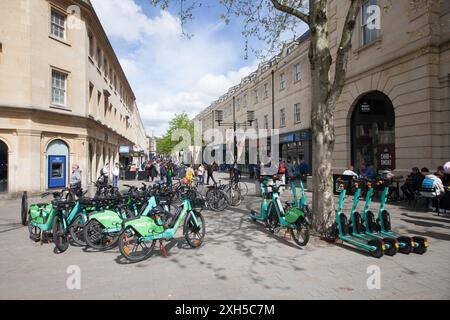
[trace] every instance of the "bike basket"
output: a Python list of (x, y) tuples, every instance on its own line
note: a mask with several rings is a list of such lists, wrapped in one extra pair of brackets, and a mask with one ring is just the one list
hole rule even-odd
[(292, 224), (296, 222), (301, 216), (304, 216), (304, 213), (300, 210), (296, 208), (292, 208), (286, 212), (285, 218), (288, 223)]

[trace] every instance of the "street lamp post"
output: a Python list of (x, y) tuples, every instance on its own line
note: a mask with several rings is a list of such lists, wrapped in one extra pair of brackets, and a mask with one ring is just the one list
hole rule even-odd
[(245, 122), (240, 123), (236, 122), (235, 98), (235, 96), (234, 95), (233, 98), (233, 119), (232, 123), (224, 123), (223, 120), (223, 111), (221, 110), (216, 110), (215, 113), (215, 120), (218, 124), (219, 128), (221, 126), (232, 126), (233, 128), (234, 146), (234, 163), (238, 162), (237, 161), (237, 138), (236, 133), (238, 124), (239, 125), (246, 125), (252, 126), (252, 125), (254, 121), (254, 111), (247, 111), (247, 121)]

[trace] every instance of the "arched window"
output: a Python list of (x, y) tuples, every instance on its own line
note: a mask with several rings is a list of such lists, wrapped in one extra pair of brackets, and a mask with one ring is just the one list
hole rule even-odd
[(383, 92), (375, 91), (366, 94), (357, 100), (351, 119), (351, 128), (352, 136), (351, 141), (352, 145), (351, 149), (352, 163), (357, 170), (371, 168), (376, 175), (377, 170), (388, 168), (388, 169), (395, 170), (395, 112), (391, 100)]

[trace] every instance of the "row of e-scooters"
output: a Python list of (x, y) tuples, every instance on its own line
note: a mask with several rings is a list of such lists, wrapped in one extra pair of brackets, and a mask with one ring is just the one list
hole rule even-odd
[[(66, 251), (70, 244), (99, 251), (109, 250), (118, 246), (123, 257), (131, 262), (138, 262), (150, 257), (157, 241), (159, 241), (161, 252), (166, 254), (163, 242), (172, 239), (179, 227), (183, 227), (183, 234), (190, 247), (197, 248), (203, 244), (205, 233), (205, 223), (201, 211), (205, 204), (197, 198), (195, 193), (188, 189), (175, 192), (168, 186), (161, 184), (150, 186), (144, 184), (141, 188), (128, 185), (129, 191), (119, 192), (113, 188), (108, 188), (112, 193), (98, 196), (99, 192), (92, 198), (85, 197), (85, 192), (68, 189), (53, 193), (53, 200), (46, 203), (39, 203), (28, 206), (28, 198), (25, 192), (22, 198), (22, 208), (21, 213), (22, 223), (28, 226), (30, 237), (34, 242), (54, 242), (56, 252), (61, 253)], [(44, 197), (51, 195), (47, 192)]]
[[(423, 254), (427, 251), (429, 244), (427, 238), (416, 236), (411, 237), (399, 234), (395, 232), (391, 229), (391, 221), (389, 212), (386, 209), (386, 204), (389, 192), (389, 180), (385, 179), (379, 179), (376, 181), (363, 181), (352, 178), (346, 180), (338, 179), (337, 184), (340, 194), (335, 224), (327, 230), (326, 239), (331, 242), (341, 241), (350, 244), (367, 251), (374, 257), (379, 258), (385, 254), (391, 256), (395, 255), (398, 252), (406, 254), (412, 253)], [(343, 211), (346, 194), (350, 186), (354, 191), (354, 198), (349, 220)], [(373, 193), (374, 195), (374, 187), (379, 190), (382, 190), (380, 202), (380, 206), (377, 216), (370, 209)], [(366, 196), (364, 209), (361, 214), (357, 209), (361, 194), (361, 184), (365, 184), (366, 190)]]

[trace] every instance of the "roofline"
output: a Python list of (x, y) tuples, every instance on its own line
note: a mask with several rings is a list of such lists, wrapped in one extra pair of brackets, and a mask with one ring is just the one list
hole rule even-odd
[(114, 57), (115, 61), (118, 65), (120, 70), (120, 72), (124, 79), (127, 86), (131, 93), (132, 97), (133, 100), (136, 101), (136, 97), (128, 80), (126, 75), (125, 74), (118, 58), (109, 40), (109, 38), (105, 31), (101, 22), (93, 6), (87, 3), (83, 0), (70, 0), (73, 2), (84, 8), (91, 13), (94, 19), (94, 21), (97, 25), (102, 33), (102, 35), (106, 41), (108, 48), (111, 52), (113, 57)]

